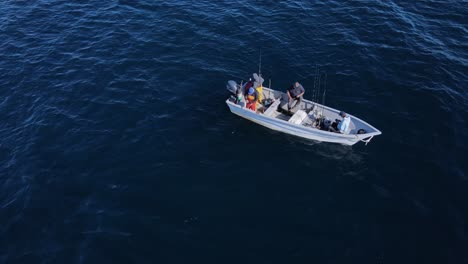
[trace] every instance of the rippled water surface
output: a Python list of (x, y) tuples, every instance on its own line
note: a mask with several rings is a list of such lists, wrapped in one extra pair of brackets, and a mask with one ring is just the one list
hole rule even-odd
[[(331, 0), (309, 1), (158, 1), (154, 0), (124, 1), (27, 1), (3, 0), (0, 4), (0, 263), (386, 263), (468, 263), (468, 180), (466, 159), (468, 135), (468, 3), (464, 1), (337, 1)], [(328, 73), (326, 105), (347, 111), (369, 122), (384, 132), (368, 145), (358, 144), (352, 147), (307, 141), (268, 130), (231, 114), (224, 101), (228, 95), (224, 85), (228, 79), (244, 80), (257, 70), (260, 50), (262, 54), (262, 74), (272, 82), (272, 89), (282, 90), (298, 79), (306, 89), (306, 98), (311, 99), (316, 64)]]

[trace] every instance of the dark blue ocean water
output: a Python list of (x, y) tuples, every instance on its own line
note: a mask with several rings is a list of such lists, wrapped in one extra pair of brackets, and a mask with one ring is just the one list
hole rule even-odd
[[(468, 263), (468, 124), (468, 3), (464, 1), (382, 1), (378, 0), (346, 1), (327, 0), (311, 1), (158, 1), (154, 0), (126, 1), (27, 1), (3, 0), (0, 6), (0, 263)], [(294, 80), (299, 80), (307, 90), (305, 97), (311, 99), (316, 64), (328, 73), (327, 105), (349, 112), (369, 122), (383, 132), (368, 145), (358, 144), (352, 147), (307, 141), (271, 131), (231, 114), (224, 102), (228, 95), (224, 85), (228, 79), (244, 80), (257, 70), (260, 50), (262, 54), (262, 72), (276, 90), (286, 89)]]

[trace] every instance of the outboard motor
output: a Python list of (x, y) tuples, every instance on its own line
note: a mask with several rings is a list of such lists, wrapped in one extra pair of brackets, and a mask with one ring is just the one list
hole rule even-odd
[(230, 91), (233, 95), (237, 95), (238, 89), (240, 88), (235, 81), (231, 80), (229, 80), (226, 87), (228, 91)]
[(233, 94), (230, 96), (231, 100), (237, 104), (241, 102), (242, 100), (242, 90), (240, 85), (238, 85), (235, 81), (231, 80), (229, 80), (226, 87), (228, 91), (229, 91)]

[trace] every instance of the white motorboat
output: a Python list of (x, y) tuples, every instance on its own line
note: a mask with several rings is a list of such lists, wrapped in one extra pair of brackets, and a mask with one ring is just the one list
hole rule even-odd
[(258, 102), (256, 111), (246, 108), (246, 104), (243, 94), (243, 86), (233, 81), (228, 81), (227, 89), (234, 94), (227, 99), (226, 102), (231, 112), (246, 119), (271, 129), (292, 135), (308, 139), (325, 142), (339, 143), (346, 145), (353, 145), (360, 141), (369, 143), (373, 137), (382, 134), (379, 130), (362, 120), (354, 116), (347, 113), (351, 120), (348, 130), (343, 133), (329, 131), (330, 126), (337, 125), (333, 123), (341, 120), (340, 111), (309, 100), (303, 99), (297, 111), (292, 113), (284, 106), (287, 104), (288, 98), (286, 93), (274, 90), (264, 87), (262, 92), (263, 98), (262, 102)]

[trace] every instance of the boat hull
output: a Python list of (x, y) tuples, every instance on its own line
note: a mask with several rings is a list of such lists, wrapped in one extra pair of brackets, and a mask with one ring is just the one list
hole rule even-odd
[(228, 101), (225, 101), (229, 107), (231, 112), (239, 116), (261, 125), (273, 130), (296, 136), (307, 139), (325, 142), (337, 143), (347, 145), (353, 145), (362, 139), (357, 135), (347, 135), (320, 130), (313, 128), (298, 125), (282, 120), (259, 114), (253, 111)]

